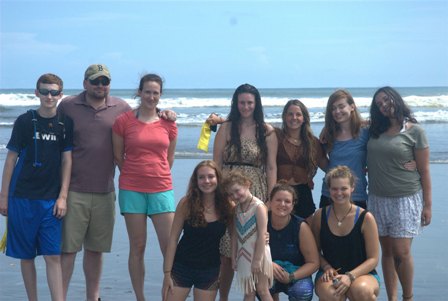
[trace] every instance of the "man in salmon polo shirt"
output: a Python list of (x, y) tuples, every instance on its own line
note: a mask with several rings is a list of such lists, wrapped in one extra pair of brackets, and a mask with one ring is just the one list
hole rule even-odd
[(73, 272), (76, 255), (84, 247), (83, 265), (86, 284), (86, 296), (88, 301), (99, 300), (99, 286), (102, 268), (102, 253), (111, 251), (112, 240), (115, 217), (114, 164), (111, 133), (112, 126), (117, 116), (132, 109), (124, 100), (109, 95), (111, 78), (108, 68), (102, 64), (95, 64), (89, 66), (85, 72), (83, 86), (85, 90), (79, 95), (67, 97), (60, 103), (58, 110), (72, 119), (74, 123), (73, 140), (74, 147), (72, 153), (73, 158), (71, 179), (67, 201), (67, 214), (63, 220), (62, 237), (62, 271), (64, 296), (66, 300), (69, 283)]

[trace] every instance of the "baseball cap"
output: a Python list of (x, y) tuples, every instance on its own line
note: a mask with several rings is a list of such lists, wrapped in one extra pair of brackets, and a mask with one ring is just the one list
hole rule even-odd
[(84, 79), (93, 80), (101, 76), (107, 77), (110, 81), (111, 79), (110, 72), (106, 66), (102, 64), (93, 64), (89, 66), (85, 72), (85, 74)]

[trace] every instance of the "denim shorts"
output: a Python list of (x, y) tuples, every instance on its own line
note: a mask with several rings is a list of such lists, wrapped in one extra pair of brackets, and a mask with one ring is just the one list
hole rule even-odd
[(206, 290), (217, 290), (219, 287), (219, 276), (220, 266), (203, 269), (192, 268), (186, 265), (176, 262), (174, 262), (171, 273), (172, 278), (175, 286), (186, 288), (190, 288), (193, 287), (197, 289)]

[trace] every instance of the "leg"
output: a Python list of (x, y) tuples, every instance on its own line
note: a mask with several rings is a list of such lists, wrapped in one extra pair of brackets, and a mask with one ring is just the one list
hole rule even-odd
[(102, 269), (102, 253), (88, 250), (84, 250), (83, 267), (85, 276), (86, 284), (86, 293), (87, 301), (97, 301), (99, 297), (99, 287)]
[(29, 301), (38, 301), (37, 294), (36, 272), (34, 259), (21, 259), (21, 269), (22, 275), (24, 282), (26, 291), (28, 298)]
[(393, 249), (393, 238), (386, 236), (380, 238), (382, 253), (382, 260), (381, 258), (384, 281), (386, 288), (387, 296), (389, 301), (397, 301), (397, 287), (398, 281), (397, 274), (395, 269)]
[(216, 297), (217, 293), (217, 290), (208, 290), (196, 289), (196, 287), (193, 291), (194, 299), (194, 301), (214, 301)]
[(219, 286), (220, 301), (227, 301), (228, 299), (231, 286), (234, 275), (234, 271), (232, 267), (231, 258), (223, 256), (221, 256), (220, 276), (220, 288)]
[(413, 300), (413, 278), (414, 272), (413, 259), (411, 251), (412, 238), (393, 238), (392, 241), (394, 262), (394, 266), (402, 287), (403, 299), (408, 300)]
[(47, 280), (51, 295), (51, 300), (53, 301), (60, 300), (64, 300), (63, 289), (62, 277), (61, 262), (61, 257), (58, 255), (45, 255), (44, 259), (46, 263), (46, 268)]
[[(244, 296), (243, 301), (255, 301), (255, 297), (256, 293), (254, 292), (246, 294), (244, 294)], [(261, 300), (263, 300), (262, 298)]]
[(311, 277), (305, 277), (307, 278), (300, 279), (294, 283), (290, 285), (289, 286), (287, 290), (287, 294), (290, 300), (311, 301), (313, 297), (313, 282)]
[(63, 287), (63, 291), (64, 301), (65, 299), (66, 301), (69, 284), (73, 273), (74, 268), (74, 264), (77, 252), (73, 253), (62, 253), (61, 256), (62, 281)]
[(271, 294), (269, 290), (269, 282), (267, 276), (262, 273), (260, 273), (256, 276), (258, 277), (258, 281), (256, 284), (256, 292), (262, 301), (273, 301)]
[(144, 293), (144, 286), (145, 270), (144, 259), (147, 237), (147, 218), (146, 214), (124, 214), (129, 240), (130, 247), (128, 263), (128, 268), (133, 288), (136, 296), (136, 300), (141, 301), (145, 300)]
[(174, 213), (170, 212), (168, 213), (164, 213), (152, 215), (151, 218), (154, 225), (155, 229), (158, 239), (160, 248), (163, 256), (165, 255), (165, 252), (168, 242), (174, 217)]
[[(172, 290), (167, 294), (167, 300), (165, 301), (185, 301), (187, 298), (191, 289), (189, 288), (174, 286)], [(202, 299), (197, 299), (200, 300), (204, 300)]]
[(375, 277), (369, 274), (370, 275), (364, 275), (359, 277), (352, 283), (348, 292), (347, 293), (348, 298), (352, 301), (372, 301), (376, 300), (379, 293), (379, 284)]

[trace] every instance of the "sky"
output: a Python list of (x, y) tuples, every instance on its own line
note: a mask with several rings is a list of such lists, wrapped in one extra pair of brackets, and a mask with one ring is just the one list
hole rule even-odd
[(43, 1), (0, 0), (0, 89), (33, 88), (38, 77), (47, 72), (58, 74), (64, 81), (64, 89), (82, 89), (83, 74), (88, 65), (98, 63), (106, 64), (112, 73), (112, 89), (136, 88), (140, 77), (147, 72), (160, 74), (165, 80), (165, 88), (232, 88), (246, 82), (261, 88), (374, 87), (389, 85), (398, 87), (431, 86), (448, 86), (448, 1), (419, 0), (371, 1), (140, 1), (133, 0), (123, 1), (69, 1), (65, 0)]

